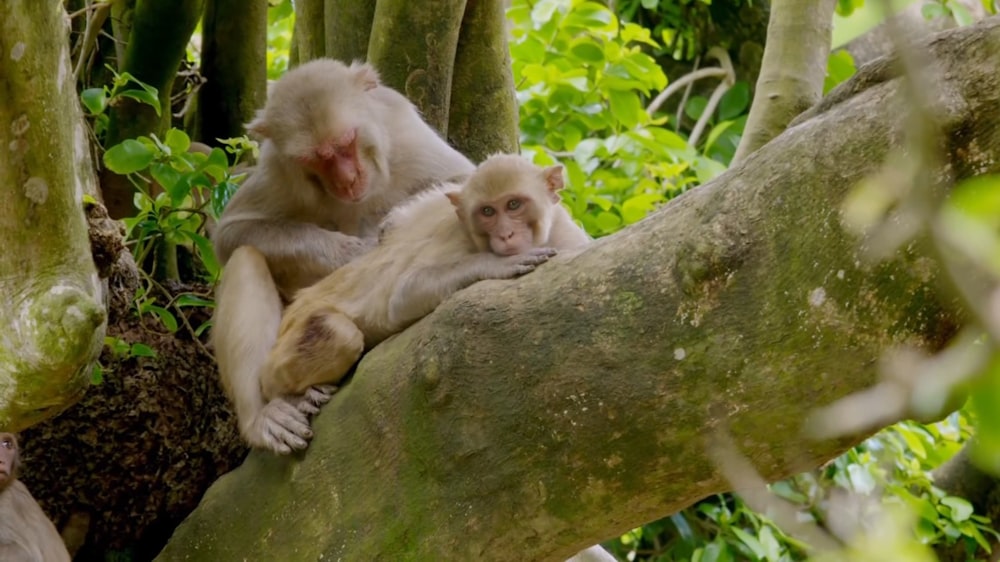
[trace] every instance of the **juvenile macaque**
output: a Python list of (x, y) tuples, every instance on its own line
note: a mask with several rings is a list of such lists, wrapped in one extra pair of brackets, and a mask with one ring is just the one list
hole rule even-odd
[(331, 59), (318, 59), (291, 70), (271, 88), (268, 101), (247, 129), (262, 140), (259, 163), (228, 205), (212, 236), (218, 256), (227, 264), (216, 294), (217, 303), (212, 336), (223, 385), (235, 405), (242, 435), (251, 445), (285, 453), (304, 447), (311, 436), (307, 417), (329, 398), (331, 387), (312, 388), (294, 400), (276, 396), (266, 401), (260, 391), (258, 373), (276, 339), (284, 301), (372, 247), (379, 222), (390, 209), (410, 195), (443, 180), (466, 177), (475, 167), (424, 123), (411, 103), (396, 91), (381, 85), (374, 69), (366, 64), (345, 65)]
[(70, 557), (58, 532), (24, 485), (17, 478), (19, 458), (18, 444), (14, 435), (10, 433), (0, 433), (0, 562), (69, 562)]
[(266, 397), (301, 395), (315, 385), (337, 383), (364, 351), (429, 313), (451, 294), (480, 280), (512, 278), (531, 271), (558, 251), (585, 245), (591, 239), (577, 226), (559, 202), (558, 192), (563, 186), (562, 167), (540, 168), (514, 155), (494, 155), (481, 164), (463, 185), (445, 184), (421, 194), (394, 210), (387, 218), (382, 242), (374, 251), (345, 265), (314, 285), (299, 292), (287, 308), (280, 327), (278, 340), (261, 374), (261, 388)]

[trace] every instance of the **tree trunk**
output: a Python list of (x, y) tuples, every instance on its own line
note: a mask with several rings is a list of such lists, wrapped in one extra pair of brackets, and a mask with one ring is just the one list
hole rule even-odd
[(0, 427), (14, 432), (59, 413), (80, 398), (88, 386), (91, 365), (104, 341), (105, 317), (97, 275), (88, 246), (82, 200), (85, 194), (96, 194), (96, 182), (70, 60), (66, 15), (61, 0), (13, 0), (6, 2), (0, 27), (0, 131), (0, 183), (6, 190), (0, 210), (0, 286), (0, 325), (4, 326), (0, 342)]
[(831, 40), (832, 20), (836, 0), (772, 0), (770, 19), (761, 72), (758, 78), (753, 102), (742, 139), (733, 160), (733, 164), (738, 163), (783, 131), (795, 116), (816, 103), (821, 97)]
[(299, 64), (325, 56), (324, 21), (324, 0), (296, 0), (294, 4), (296, 18), (295, 22), (294, 41), (296, 49), (297, 63)]
[(199, 125), (198, 138), (210, 144), (217, 144), (214, 139), (235, 137), (243, 134), (243, 125), (252, 119), (256, 110), (264, 105), (266, 98), (266, 49), (268, 0), (208, 0), (203, 21), (202, 73), (207, 81), (199, 90), (198, 107)]
[(495, 152), (515, 153), (519, 151), (519, 119), (508, 44), (504, 0), (469, 0), (462, 23), (454, 69), (450, 112), (448, 120), (448, 140), (461, 152), (477, 163)]
[(428, 0), (421, 2), (406, 0), (378, 0), (368, 50), (368, 59), (379, 71), (384, 83), (404, 93), (421, 111), (425, 121), (442, 134), (448, 132), (448, 116), (452, 86), (452, 75), (466, 0)]
[[(954, 301), (937, 297), (941, 271), (917, 244), (882, 263), (867, 266), (858, 256), (860, 240), (841, 227), (840, 208), (846, 194), (858, 181), (879, 170), (886, 155), (901, 143), (905, 114), (896, 110), (898, 81), (881, 82), (791, 128), (719, 178), (677, 198), (655, 215), (574, 255), (564, 255), (519, 281), (485, 281), (457, 294), (427, 318), (368, 353), (349, 382), (315, 419), (316, 437), (305, 456), (283, 457), (254, 452), (243, 466), (219, 480), (172, 538), (159, 560), (319, 559), (386, 560), (558, 560), (598, 541), (676, 511), (709, 494), (729, 489), (705, 448), (711, 436), (725, 430), (769, 482), (821, 464), (860, 439), (811, 441), (800, 430), (811, 411), (875, 383), (880, 355), (897, 345), (939, 350), (959, 328)], [(940, 174), (957, 179), (1000, 171), (1000, 90), (997, 86), (1000, 18), (941, 36), (929, 48), (948, 72), (937, 77), (936, 117), (949, 138)]]
[(325, 25), (326, 55), (348, 63), (355, 60), (362, 61), (366, 60), (375, 10), (376, 0), (325, 0)]

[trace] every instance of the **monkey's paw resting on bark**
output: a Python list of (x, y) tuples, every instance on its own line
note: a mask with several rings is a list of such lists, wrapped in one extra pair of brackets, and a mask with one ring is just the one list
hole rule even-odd
[[(280, 454), (287, 454), (295, 450), (305, 449), (312, 434), (307, 412), (303, 411), (304, 403), (310, 401), (304, 397), (290, 400), (283, 397), (271, 399), (244, 427), (242, 433), (252, 447), (268, 449)], [(319, 409), (312, 403), (312, 409)]]

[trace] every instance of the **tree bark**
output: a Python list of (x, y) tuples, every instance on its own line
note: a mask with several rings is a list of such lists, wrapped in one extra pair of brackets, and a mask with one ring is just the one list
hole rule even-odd
[(298, 0), (294, 2), (295, 8), (295, 29), (293, 37), (296, 49), (297, 65), (325, 56), (324, 21), (324, 0)]
[(742, 139), (733, 159), (733, 164), (738, 163), (783, 131), (794, 117), (817, 102), (821, 96), (831, 42), (832, 20), (836, 0), (773, 0), (761, 71), (756, 85), (754, 99)]
[(325, 29), (326, 51), (327, 56), (346, 62), (366, 60), (377, 0), (325, 0)]
[[(481, 282), (447, 300), (437, 311), (366, 355), (352, 378), (315, 419), (315, 438), (305, 455), (284, 458), (258, 452), (208, 490), (198, 509), (179, 527), (159, 560), (317, 559), (398, 560), (558, 560), (596, 542), (674, 512), (707, 495), (729, 489), (705, 448), (712, 436), (725, 431), (765, 479), (774, 481), (831, 459), (862, 437), (813, 442), (800, 431), (810, 412), (876, 382), (879, 356), (897, 345), (939, 350), (960, 327), (955, 300), (939, 298), (940, 270), (916, 243), (883, 263), (868, 265), (859, 258), (859, 240), (840, 225), (840, 208), (848, 189), (880, 168), (886, 155), (902, 143), (905, 115), (898, 108), (898, 81), (890, 79), (826, 109), (787, 131), (712, 182), (682, 195), (656, 214), (574, 255), (563, 255), (521, 280)], [(940, 174), (957, 179), (1000, 171), (1000, 89), (997, 85), (1000, 18), (937, 37), (928, 50), (941, 62), (934, 104), (948, 140)]]
[(469, 0), (462, 22), (454, 68), (450, 110), (448, 118), (448, 140), (463, 154), (477, 162), (496, 152), (515, 153), (519, 152), (519, 118), (508, 45), (504, 2), (500, 0)]
[(268, 0), (208, 0), (203, 21), (203, 44), (201, 68), (207, 82), (199, 89), (198, 107), (199, 125), (198, 137), (204, 142), (215, 145), (215, 139), (235, 137), (243, 134), (243, 126), (252, 119), (256, 110), (264, 105), (266, 98), (267, 65), (266, 60), (267, 16)]
[(13, 432), (58, 414), (81, 397), (88, 385), (91, 365), (103, 342), (105, 319), (96, 270), (90, 254), (82, 204), (83, 196), (97, 193), (87, 135), (79, 105), (69, 52), (67, 19), (61, 0), (12, 0), (6, 3), (0, 26), (0, 129), (0, 183), (6, 190), (0, 210), (0, 295), (0, 325), (5, 326), (0, 341), (0, 427)]
[(379, 71), (383, 82), (405, 94), (421, 111), (425, 121), (442, 134), (448, 132), (448, 116), (452, 86), (452, 75), (466, 0), (428, 0), (420, 3), (407, 0), (379, 0), (376, 6), (368, 50), (368, 59)]

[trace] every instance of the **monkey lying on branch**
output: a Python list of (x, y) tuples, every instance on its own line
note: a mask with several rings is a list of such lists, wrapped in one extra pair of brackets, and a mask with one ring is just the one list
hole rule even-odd
[(304, 394), (311, 386), (337, 383), (364, 352), (391, 335), (399, 332), (430, 312), (453, 293), (480, 280), (513, 278), (531, 271), (561, 250), (582, 246), (591, 240), (560, 204), (558, 192), (564, 186), (560, 165), (543, 169), (513, 155), (494, 155), (481, 164), (463, 185), (443, 184), (418, 195), (390, 213), (384, 223), (382, 241), (374, 251), (348, 263), (311, 287), (301, 290), (284, 312), (277, 342), (261, 372), (260, 387), (264, 397)]

